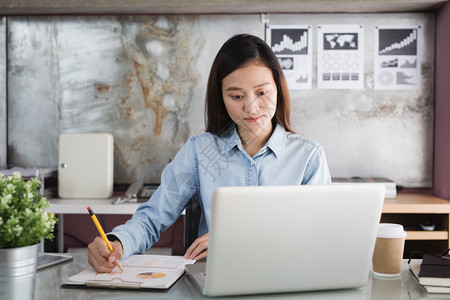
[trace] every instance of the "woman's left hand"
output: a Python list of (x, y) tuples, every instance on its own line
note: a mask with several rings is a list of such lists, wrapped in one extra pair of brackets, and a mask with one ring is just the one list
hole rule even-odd
[(206, 234), (196, 239), (192, 244), (186, 251), (185, 255), (183, 256), (187, 259), (190, 259), (199, 260), (207, 256), (208, 243), (209, 239), (209, 233)]

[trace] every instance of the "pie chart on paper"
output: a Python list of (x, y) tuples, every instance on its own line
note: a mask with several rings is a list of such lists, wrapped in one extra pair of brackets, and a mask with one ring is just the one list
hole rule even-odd
[(166, 276), (166, 274), (162, 273), (151, 272), (147, 272), (145, 273), (137, 274), (136, 276), (137, 278), (146, 279), (155, 279), (162, 278)]

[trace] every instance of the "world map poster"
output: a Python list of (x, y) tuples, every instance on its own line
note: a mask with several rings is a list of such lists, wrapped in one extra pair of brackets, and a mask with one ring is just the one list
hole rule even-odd
[(320, 89), (362, 89), (364, 86), (364, 27), (361, 25), (354, 25), (319, 25), (317, 30), (318, 34), (317, 41), (318, 45), (317, 50), (317, 87)]

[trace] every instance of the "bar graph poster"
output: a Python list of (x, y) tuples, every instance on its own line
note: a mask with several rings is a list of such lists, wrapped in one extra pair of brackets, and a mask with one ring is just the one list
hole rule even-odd
[(319, 89), (362, 89), (364, 86), (364, 27), (361, 25), (319, 25), (317, 40), (318, 45), (317, 56), (317, 84)]
[(420, 89), (421, 68), (419, 48), (419, 34), (420, 26), (406, 27), (378, 26), (375, 29), (375, 39), (374, 78), (374, 89), (379, 90), (415, 90)]
[(287, 83), (289, 89), (312, 89), (312, 43), (311, 26), (285, 26), (277, 25), (275, 26), (268, 26), (266, 32), (266, 41), (272, 49), (277, 57), (284, 72)]

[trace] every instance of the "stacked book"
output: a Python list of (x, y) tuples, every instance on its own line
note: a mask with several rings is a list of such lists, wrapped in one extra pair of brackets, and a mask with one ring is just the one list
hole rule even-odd
[(332, 183), (334, 184), (365, 183), (377, 183), (382, 184), (386, 187), (386, 191), (385, 198), (395, 198), (397, 194), (397, 187), (396, 183), (392, 180), (387, 178), (377, 177), (348, 177), (343, 178), (339, 177), (333, 177), (332, 179)]
[(444, 294), (450, 294), (450, 256), (446, 255), (439, 255), (425, 254), (421, 264), (408, 264), (411, 272), (417, 280), (420, 285), (429, 293)]

